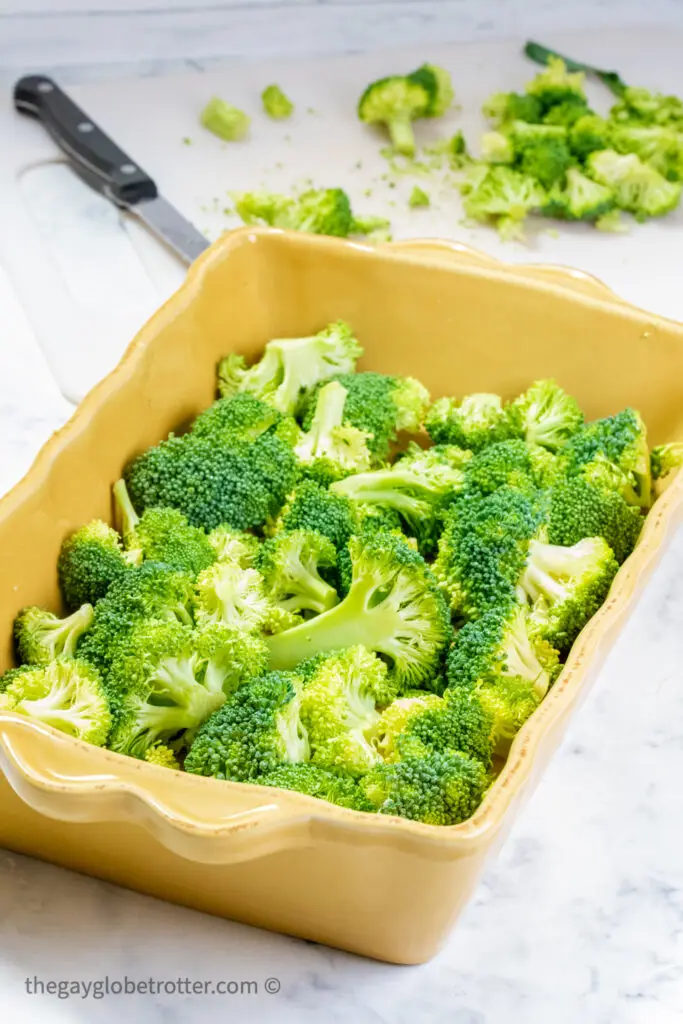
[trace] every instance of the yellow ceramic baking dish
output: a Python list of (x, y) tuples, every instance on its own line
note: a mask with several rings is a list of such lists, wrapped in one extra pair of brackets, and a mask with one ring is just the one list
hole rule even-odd
[[(0, 502), (0, 670), (11, 664), (11, 623), (16, 612), (29, 602), (59, 610), (55, 563), (63, 537), (93, 516), (110, 518), (110, 489), (127, 460), (193, 417), (213, 400), (215, 361), (231, 350), (255, 357), (266, 339), (315, 331), (335, 317), (349, 319), (365, 347), (364, 368), (418, 375), (436, 395), (486, 390), (512, 396), (537, 377), (553, 376), (578, 399), (589, 417), (610, 414), (629, 404), (641, 410), (654, 444), (683, 435), (683, 327), (625, 305), (591, 277), (555, 268), (511, 268), (441, 242), (408, 243), (379, 251), (335, 240), (244, 229), (227, 236), (196, 263), (182, 289), (143, 328), (117, 369), (87, 397), (71, 421), (45, 446), (26, 478)], [(517, 737), (505, 767), (472, 820), (446, 829), (345, 810), (298, 794), (183, 775), (85, 745), (14, 715), (0, 715), (0, 844), (188, 906), (394, 962), (419, 963), (436, 953), (472, 890), (488, 852), (499, 844), (558, 742), (573, 709), (590, 684), (683, 512), (683, 475), (656, 501), (636, 551), (620, 570), (606, 604), (583, 631), (551, 693)]]

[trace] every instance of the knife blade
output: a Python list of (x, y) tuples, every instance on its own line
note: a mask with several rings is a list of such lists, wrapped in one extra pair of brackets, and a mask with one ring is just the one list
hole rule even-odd
[(160, 194), (154, 180), (89, 118), (52, 79), (42, 75), (30, 75), (19, 79), (14, 88), (14, 105), (19, 112), (37, 119), (49, 133), (66, 157), (71, 168), (91, 187), (105, 196), (118, 207), (134, 214), (160, 239), (186, 263), (191, 264), (211, 243)]

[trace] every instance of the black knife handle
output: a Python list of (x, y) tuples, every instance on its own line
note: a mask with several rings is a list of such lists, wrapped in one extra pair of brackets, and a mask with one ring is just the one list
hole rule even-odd
[(14, 87), (14, 103), (17, 110), (40, 121), (66, 156), (73, 169), (92, 187), (120, 206), (129, 208), (142, 200), (156, 198), (158, 193), (154, 181), (105, 134), (50, 78), (40, 75), (30, 75), (19, 80)]

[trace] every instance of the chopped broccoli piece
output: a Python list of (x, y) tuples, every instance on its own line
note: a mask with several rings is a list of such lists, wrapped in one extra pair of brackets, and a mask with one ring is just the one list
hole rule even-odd
[(305, 795), (328, 801), (338, 806), (360, 811), (372, 812), (376, 809), (363, 795), (356, 781), (350, 777), (331, 772), (309, 762), (300, 763), (283, 763), (263, 777), (259, 777), (258, 781), (260, 785), (295, 791)]
[(217, 562), (199, 574), (196, 584), (195, 616), (200, 624), (221, 623), (231, 628), (252, 631), (262, 629), (268, 620), (271, 610), (271, 603), (265, 591), (264, 579), (255, 568), (242, 568), (234, 562)]
[(406, 542), (393, 533), (379, 531), (350, 538), (349, 547), (352, 564), (352, 579), (348, 594), (340, 604), (303, 624), (269, 639), (272, 668), (292, 669), (302, 661), (317, 654), (341, 649), (357, 644), (383, 655), (391, 662), (399, 686), (417, 686), (435, 679), (451, 634), (448, 611), (424, 561)]
[(683, 443), (679, 442), (673, 442), (654, 447), (650, 454), (651, 474), (652, 480), (658, 480), (665, 477), (674, 470), (678, 470), (683, 462)]
[(583, 424), (584, 419), (582, 411), (574, 398), (569, 395), (553, 380), (541, 380), (535, 382), (510, 405), (508, 412), (519, 434), (531, 445), (541, 445), (555, 451), (561, 447)]
[(436, 400), (427, 413), (425, 424), (427, 432), (435, 444), (455, 445), (476, 451), (486, 445), (513, 437), (515, 429), (503, 407), (502, 399), (498, 395), (481, 393), (466, 396), (460, 400), (445, 397)]
[(301, 462), (319, 472), (329, 475), (330, 479), (335, 480), (349, 473), (360, 472), (369, 468), (372, 456), (367, 445), (369, 434), (345, 422), (344, 410), (348, 392), (338, 380), (332, 380), (322, 386), (318, 392), (312, 417), (308, 428), (295, 446), (295, 452)]
[[(390, 446), (399, 431), (419, 432), (429, 401), (429, 394), (422, 384), (413, 378), (393, 376), (372, 372), (361, 372), (337, 375), (332, 380), (342, 385), (347, 392), (344, 407), (343, 424), (363, 431), (367, 436), (367, 445), (376, 461), (383, 461), (388, 457)], [(323, 385), (319, 385), (311, 394), (304, 408), (303, 428), (310, 431), (317, 403)]]
[(551, 107), (544, 116), (543, 121), (545, 124), (556, 125), (560, 125), (568, 129), (572, 128), (582, 117), (591, 116), (592, 112), (589, 108), (586, 101), (577, 96), (565, 100)]
[(549, 503), (546, 525), (550, 544), (571, 547), (583, 539), (598, 536), (603, 537), (614, 553), (617, 562), (621, 564), (634, 548), (642, 528), (643, 519), (639, 508), (627, 504), (619, 493), (596, 487), (580, 475), (552, 488), (549, 493)]
[(288, 119), (294, 111), (294, 105), (291, 101), (277, 84), (273, 84), (266, 87), (262, 92), (261, 96), (265, 113), (274, 120), (281, 120)]
[(414, 186), (408, 201), (408, 204), (411, 209), (430, 206), (430, 197), (425, 191), (418, 186)]
[(529, 560), (519, 582), (520, 591), (531, 604), (531, 619), (542, 636), (559, 651), (567, 651), (581, 630), (605, 600), (618, 566), (612, 550), (602, 537), (585, 538), (571, 547), (550, 544), (534, 539), (529, 546)]
[(291, 494), (274, 526), (273, 533), (277, 533), (281, 530), (293, 531), (302, 530), (317, 532), (330, 539), (338, 553), (345, 548), (352, 534), (356, 532), (357, 522), (352, 503), (345, 497), (331, 492), (311, 480), (304, 480)]
[(448, 685), (455, 688), (468, 687), (480, 682), (496, 685), (507, 679), (517, 679), (531, 686), (539, 700), (546, 694), (560, 668), (558, 653), (550, 644), (535, 633), (533, 624), (526, 609), (514, 603), (507, 608), (494, 608), (474, 621), (466, 623), (458, 633), (448, 658)]
[(208, 130), (225, 141), (238, 141), (244, 138), (248, 132), (250, 124), (250, 119), (245, 113), (218, 97), (213, 97), (207, 104), (200, 116), (200, 122)]
[(465, 473), (465, 487), (470, 492), (485, 494), (490, 494), (506, 485), (532, 497), (538, 488), (550, 486), (563, 476), (563, 463), (555, 458), (548, 450), (538, 445), (528, 444), (518, 439), (512, 439), (492, 444), (477, 452), (474, 457), (467, 465)]
[(618, 153), (625, 154), (633, 153), (669, 180), (678, 181), (683, 175), (683, 136), (677, 131), (670, 128), (658, 126), (635, 126), (628, 124), (613, 127), (610, 135), (611, 145)]
[(215, 552), (204, 531), (189, 524), (185, 516), (177, 509), (162, 507), (148, 508), (140, 518), (135, 511), (129, 497), (125, 481), (121, 478), (113, 488), (114, 498), (121, 518), (124, 543), (129, 552), (139, 552), (143, 559), (164, 563), (195, 575), (210, 565), (216, 560)]
[(224, 524), (236, 529), (247, 529), (261, 525), (277, 513), (295, 482), (297, 471), (296, 459), (290, 445), (275, 435), (265, 434), (252, 443), (236, 441), (220, 445), (207, 438), (195, 437), (191, 433), (178, 437), (171, 437), (146, 451), (126, 467), (124, 475), (134, 507), (140, 512), (157, 505), (180, 510), (191, 525), (209, 531)]
[(253, 442), (266, 433), (274, 433), (283, 438), (296, 438), (296, 425), (289, 416), (284, 416), (275, 408), (246, 391), (240, 391), (219, 399), (201, 413), (193, 422), (190, 429), (192, 436), (220, 443), (235, 441)]
[(286, 611), (296, 614), (304, 612), (319, 614), (333, 607), (339, 600), (336, 590), (320, 576), (320, 570), (331, 569), (336, 565), (337, 558), (335, 546), (329, 538), (317, 532), (302, 530), (289, 531), (285, 530), (278, 533), (262, 545), (255, 564), (265, 581), (266, 590), (270, 599)]
[(80, 638), (90, 627), (93, 617), (93, 607), (89, 604), (84, 604), (77, 611), (62, 619), (52, 613), (34, 606), (22, 609), (16, 617), (14, 623), (14, 638), (17, 655), (21, 663), (33, 665), (44, 665), (60, 657), (66, 659), (75, 657), (77, 644)]
[(218, 526), (208, 534), (208, 539), (215, 553), (216, 560), (222, 562), (231, 562), (243, 568), (248, 568), (252, 566), (258, 554), (260, 544), (257, 538), (247, 533), (236, 531), (224, 526)]
[(301, 667), (306, 679), (301, 701), (301, 720), (308, 733), (312, 763), (336, 773), (359, 777), (381, 760), (381, 756), (371, 742), (373, 731), (379, 718), (379, 708), (390, 703), (396, 695), (396, 688), (388, 680), (387, 666), (379, 657), (360, 646), (350, 646), (345, 650), (316, 659), (311, 668)]
[(510, 127), (510, 137), (518, 169), (524, 175), (534, 179), (546, 190), (556, 184), (564, 182), (565, 176), (574, 159), (567, 145), (567, 132), (563, 126), (553, 125), (530, 125), (523, 122), (515, 122)]
[(652, 167), (645, 163), (634, 153), (621, 155), (612, 149), (592, 152), (587, 159), (587, 173), (598, 182), (612, 189), (614, 193), (617, 206), (633, 214), (637, 220), (641, 221), (651, 217), (664, 215), (677, 207), (681, 196), (682, 183), (668, 181)]
[(254, 395), (283, 413), (290, 415), (294, 413), (306, 395), (320, 383), (336, 375), (352, 373), (363, 351), (348, 324), (338, 320), (314, 335), (308, 337), (272, 340), (266, 345), (264, 354), (259, 362), (247, 369), (243, 357), (230, 355), (219, 364), (218, 387), (224, 397), (245, 391)]
[(349, 197), (341, 188), (309, 189), (297, 198), (266, 192), (231, 192), (236, 212), (246, 224), (262, 223), (276, 228), (346, 238), (351, 232), (354, 222)]
[(101, 520), (93, 520), (68, 537), (62, 545), (57, 566), (58, 578), (67, 608), (72, 612), (85, 604), (94, 604), (107, 593), (109, 586), (129, 570), (130, 564), (124, 554), (119, 534)]
[(494, 683), (482, 682), (476, 688), (476, 693), (484, 709), (493, 719), (491, 738), (494, 752), (500, 757), (507, 757), (511, 743), (517, 733), (541, 702), (542, 698), (533, 684), (517, 676), (503, 676)]
[(493, 222), (503, 239), (523, 238), (522, 223), (529, 213), (543, 206), (545, 201), (545, 191), (536, 180), (511, 168), (501, 165), (490, 166), (484, 176), (474, 183), (466, 182), (460, 187), (464, 194), (463, 206), (466, 214), (474, 219), (483, 223)]
[(487, 771), (480, 762), (461, 753), (448, 751), (444, 753), (434, 753), (424, 757), (411, 757), (397, 763), (379, 765), (360, 780), (360, 789), (380, 814), (400, 816), (432, 825), (454, 825), (469, 818), (479, 805), (489, 781)]
[(605, 216), (614, 208), (615, 198), (613, 190), (592, 180), (576, 168), (571, 167), (567, 170), (565, 187), (554, 186), (550, 191), (543, 213), (547, 216), (568, 220), (578, 220), (595, 221)]
[(510, 136), (499, 131), (490, 131), (483, 135), (481, 141), (481, 147), (482, 159), (486, 162), (492, 164), (512, 164), (515, 159), (515, 154), (513, 145)]
[(391, 241), (391, 223), (389, 219), (375, 215), (353, 215), (352, 222), (349, 231), (349, 235), (367, 236), (369, 241), (377, 243), (387, 242)]
[(592, 151), (607, 149), (610, 144), (610, 127), (604, 119), (595, 114), (590, 113), (583, 116), (571, 126), (568, 137), (569, 147), (573, 154), (580, 160), (585, 160)]
[(489, 97), (482, 108), (485, 116), (496, 126), (503, 126), (516, 121), (523, 121), (529, 123), (540, 123), (543, 119), (543, 110), (541, 102), (534, 95), (524, 94), (499, 92)]
[(411, 122), (419, 118), (442, 116), (451, 105), (454, 95), (450, 77), (444, 69), (426, 64), (408, 76), (391, 76), (377, 81), (368, 86), (359, 100), (358, 111), (359, 120), (369, 124), (378, 123), (386, 125), (396, 152), (411, 157), (415, 154), (415, 140)]
[(614, 122), (639, 126), (655, 126), (670, 127), (678, 131), (683, 131), (683, 101), (677, 96), (654, 93), (643, 87), (626, 87), (621, 93), (619, 100), (612, 108), (609, 116)]
[(547, 62), (547, 67), (538, 73), (533, 80), (527, 84), (526, 91), (529, 96), (533, 97), (540, 103), (542, 111), (545, 113), (558, 104), (569, 102), (585, 103), (586, 99), (584, 87), (585, 73), (581, 71), (575, 72), (568, 71), (564, 60), (558, 57), (550, 56)]
[[(629, 503), (645, 508), (651, 504), (651, 487), (650, 458), (646, 427), (640, 415), (635, 410), (628, 408), (615, 415), (586, 424), (569, 438), (563, 454), (567, 456), (568, 472), (585, 474), (589, 466), (601, 455), (619, 471), (617, 478), (621, 483), (620, 490)], [(605, 476), (603, 468), (598, 479), (604, 481)]]
[(112, 724), (109, 703), (101, 677), (94, 667), (79, 659), (59, 657), (43, 665), (25, 666), (11, 670), (0, 678), (0, 712), (13, 712), (33, 719), (69, 735), (97, 746), (105, 745)]
[(185, 771), (195, 774), (236, 781), (260, 781), (260, 777), (267, 776), (284, 764), (309, 761), (310, 753), (308, 738), (300, 718), (301, 680), (287, 672), (270, 672), (243, 684), (235, 693), (200, 729), (185, 760)]
[(180, 770), (180, 765), (176, 756), (173, 750), (164, 744), (158, 743), (145, 751), (144, 760), (151, 764), (174, 770)]

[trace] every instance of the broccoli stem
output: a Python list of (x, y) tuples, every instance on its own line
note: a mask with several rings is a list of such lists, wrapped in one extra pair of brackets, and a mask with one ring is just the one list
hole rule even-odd
[(140, 518), (134, 508), (124, 479), (119, 479), (113, 487), (113, 493), (115, 505), (117, 526), (125, 539), (131, 535), (140, 522)]
[(415, 139), (411, 119), (407, 116), (393, 118), (388, 124), (388, 128), (391, 140), (395, 150), (401, 154), (410, 157), (414, 156), (415, 150)]

